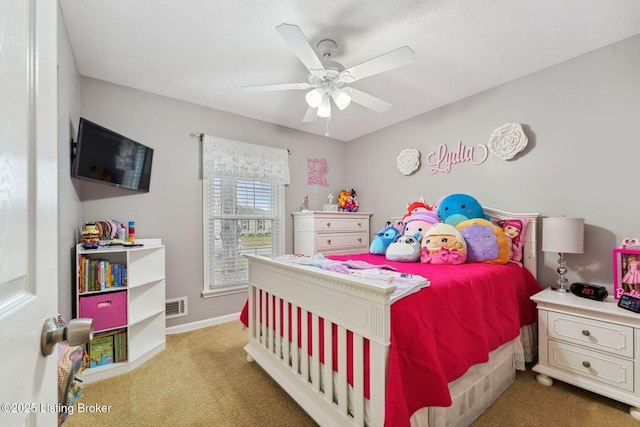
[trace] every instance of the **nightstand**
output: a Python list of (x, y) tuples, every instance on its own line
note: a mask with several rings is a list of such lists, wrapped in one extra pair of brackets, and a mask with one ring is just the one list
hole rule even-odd
[(317, 253), (330, 254), (364, 253), (369, 251), (369, 224), (371, 213), (363, 212), (300, 211), (292, 213), (294, 229), (294, 254), (312, 255)]
[(633, 418), (640, 420), (640, 346), (640, 315), (617, 307), (617, 302), (611, 295), (605, 301), (596, 301), (578, 297), (570, 293), (559, 293), (548, 288), (531, 297), (537, 304), (538, 313), (539, 345), (538, 363), (533, 367), (533, 371), (538, 372), (537, 381), (544, 385), (551, 386), (556, 379), (631, 405), (629, 412)]

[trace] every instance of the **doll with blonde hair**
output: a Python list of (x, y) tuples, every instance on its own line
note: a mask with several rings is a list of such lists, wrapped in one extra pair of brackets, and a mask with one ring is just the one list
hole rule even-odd
[(627, 273), (623, 276), (622, 281), (623, 285), (627, 285), (630, 290), (637, 291), (639, 287), (638, 286), (640, 283), (640, 273), (639, 266), (640, 262), (638, 254), (630, 254), (627, 258)]

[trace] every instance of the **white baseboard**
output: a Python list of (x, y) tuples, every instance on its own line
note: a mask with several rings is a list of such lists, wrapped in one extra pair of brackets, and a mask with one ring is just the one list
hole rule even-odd
[(206, 319), (198, 321), (174, 326), (166, 328), (166, 335), (170, 335), (191, 331), (210, 326), (216, 325), (233, 321), (239, 321), (240, 312), (214, 318)]

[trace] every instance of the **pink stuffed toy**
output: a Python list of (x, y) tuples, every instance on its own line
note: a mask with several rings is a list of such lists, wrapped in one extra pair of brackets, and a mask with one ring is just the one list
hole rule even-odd
[(442, 223), (438, 223), (433, 225), (425, 234), (422, 241), (422, 249), (420, 259), (421, 263), (442, 264), (461, 264), (465, 262), (467, 257), (467, 246), (462, 234), (451, 225)]
[(440, 223), (440, 219), (436, 213), (431, 211), (415, 211), (403, 219), (403, 228), (402, 235), (407, 235), (415, 237), (418, 241), (422, 241), (424, 235), (435, 223)]

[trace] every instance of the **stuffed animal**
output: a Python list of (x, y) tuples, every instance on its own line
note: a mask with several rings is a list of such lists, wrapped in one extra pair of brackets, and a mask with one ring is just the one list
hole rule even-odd
[(511, 257), (511, 245), (509, 240), (502, 228), (483, 218), (476, 218), (460, 222), (456, 227), (465, 240), (467, 245), (467, 261), (495, 264), (503, 264), (508, 262)]
[(378, 232), (371, 243), (369, 251), (372, 254), (381, 255), (385, 255), (388, 247), (396, 238), (396, 237), (400, 235), (401, 229), (394, 225), (392, 226), (390, 222), (387, 222), (385, 227)]
[(422, 211), (432, 211), (431, 207), (425, 202), (423, 197), (421, 197), (418, 200), (407, 204), (407, 208), (405, 213), (403, 217), (403, 219), (415, 212)]
[(452, 194), (442, 199), (438, 206), (438, 215), (444, 223), (456, 226), (461, 222), (469, 219), (478, 218), (489, 220), (490, 218), (484, 211), (479, 202), (471, 196), (466, 194)]
[(465, 262), (467, 258), (467, 246), (465, 240), (458, 230), (450, 224), (439, 223), (433, 225), (425, 234), (422, 240), (420, 260), (422, 263), (441, 264), (461, 264)]
[(414, 236), (418, 234), (417, 238), (420, 243), (424, 235), (432, 225), (441, 222), (438, 216), (435, 212), (429, 211), (416, 211), (404, 218), (402, 235), (407, 235)]
[(417, 262), (420, 257), (420, 242), (416, 236), (402, 235), (397, 237), (395, 241), (390, 244), (386, 252), (386, 259), (390, 261), (409, 262)]

